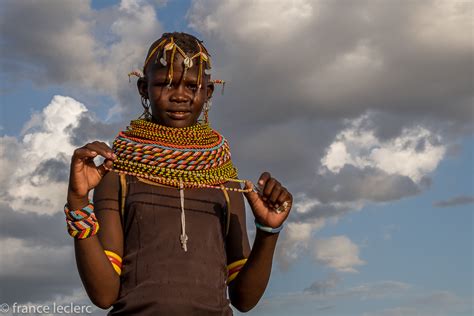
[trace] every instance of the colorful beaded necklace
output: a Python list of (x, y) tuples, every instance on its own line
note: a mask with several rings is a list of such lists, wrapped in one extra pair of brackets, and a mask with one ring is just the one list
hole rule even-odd
[[(159, 184), (182, 188), (209, 188), (222, 189), (221, 185), (229, 181), (236, 182), (246, 182), (237, 178), (237, 170), (233, 165), (229, 146), (225, 138), (207, 124), (199, 123), (189, 127), (181, 128), (168, 127), (144, 120), (140, 119), (131, 121), (127, 130), (120, 132), (113, 143), (113, 149), (117, 157), (113, 166), (114, 171), (144, 178)], [(242, 192), (247, 192), (251, 190), (225, 187), (226, 190)]]

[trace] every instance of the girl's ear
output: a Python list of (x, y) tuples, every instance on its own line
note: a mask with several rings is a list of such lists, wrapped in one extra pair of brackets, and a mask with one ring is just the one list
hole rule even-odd
[(214, 89), (214, 83), (210, 82), (207, 85), (207, 98), (208, 100), (211, 99)]
[(147, 80), (143, 77), (142, 77), (137, 80), (137, 87), (140, 95), (145, 98), (148, 99), (148, 85)]

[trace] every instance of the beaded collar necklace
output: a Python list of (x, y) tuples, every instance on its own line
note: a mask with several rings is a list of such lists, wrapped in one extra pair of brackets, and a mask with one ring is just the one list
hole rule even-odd
[[(180, 188), (208, 188), (223, 189), (222, 185), (228, 181), (244, 183), (237, 178), (237, 170), (233, 165), (229, 146), (225, 138), (207, 124), (199, 123), (189, 127), (181, 128), (168, 127), (144, 120), (132, 120), (126, 131), (119, 132), (113, 144), (113, 149), (117, 157), (113, 166), (114, 171), (147, 179), (159, 184)], [(251, 190), (224, 187), (224, 189), (232, 191), (247, 192)]]

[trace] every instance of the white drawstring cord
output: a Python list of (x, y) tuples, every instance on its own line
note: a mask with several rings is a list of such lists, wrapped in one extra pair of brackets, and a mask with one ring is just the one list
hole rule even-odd
[(182, 181), (180, 181), (180, 194), (181, 214), (181, 225), (182, 233), (180, 237), (181, 244), (184, 251), (187, 252), (187, 243), (188, 237), (186, 234), (185, 227), (185, 219), (184, 200), (184, 187)]

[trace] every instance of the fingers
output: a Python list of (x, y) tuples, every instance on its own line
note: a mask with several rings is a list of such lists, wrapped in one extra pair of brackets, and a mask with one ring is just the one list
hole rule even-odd
[(292, 202), (292, 197), (286, 188), (282, 186), (280, 182), (273, 178), (269, 172), (263, 172), (258, 182), (261, 189), (261, 194), (262, 200), (272, 207), (276, 209), (283, 205), (290, 206)]
[(113, 160), (109, 159), (108, 159), (104, 160), (104, 161), (102, 165), (104, 166), (105, 170), (111, 171), (110, 170), (112, 169), (113, 165)]
[(99, 155), (103, 157), (107, 160), (108, 159), (113, 161), (116, 157), (111, 148), (106, 144), (102, 142), (97, 141), (89, 143), (82, 147), (75, 150), (71, 160), (77, 160), (92, 159)]
[(101, 164), (101, 165), (97, 167), (97, 171), (98, 171), (101, 177), (104, 177), (106, 173), (108, 173), (110, 170), (110, 168), (108, 168), (104, 165), (106, 164), (105, 163)]
[[(95, 168), (102, 178), (108, 171), (112, 169), (113, 162), (116, 158), (116, 156), (108, 145), (103, 142), (95, 141), (75, 150), (71, 160), (71, 179), (73, 178), (73, 174), (85, 171), (84, 167), (89, 167)], [(92, 159), (99, 156), (105, 158), (102, 164), (97, 167)]]
[(103, 142), (96, 141), (86, 145), (85, 147), (93, 152), (95, 152), (99, 155), (102, 156), (107, 159), (115, 159), (115, 155), (112, 150), (108, 145)]
[(245, 181), (245, 185), (244, 189), (248, 190), (250, 190), (243, 194), (248, 198), (248, 199), (250, 203), (254, 203), (259, 199), (258, 195), (259, 194), (254, 191), (253, 190), (254, 185), (253, 184), (251, 181)]
[(93, 158), (97, 156), (97, 152), (96, 152), (85, 147), (80, 147), (82, 148), (77, 148), (74, 152), (72, 158), (73, 161), (77, 160), (81, 160), (89, 158)]
[(292, 197), (290, 193), (284, 188), (282, 186), (282, 190), (280, 194), (277, 199), (276, 205), (277, 207), (282, 205), (286, 202), (291, 204), (292, 202)]
[[(105, 175), (112, 169), (113, 163), (116, 157), (111, 148), (103, 142), (95, 141), (75, 150), (71, 159), (70, 175), (69, 180), (69, 186), (68, 190), (72, 196), (77, 196), (81, 198), (87, 197), (88, 192), (96, 186)], [(105, 158), (102, 164), (97, 167), (94, 158), (101, 157)]]
[(259, 184), (260, 188), (263, 188), (268, 180), (269, 178), (270, 180), (271, 176), (269, 172), (263, 172), (260, 177), (258, 181), (258, 186)]

